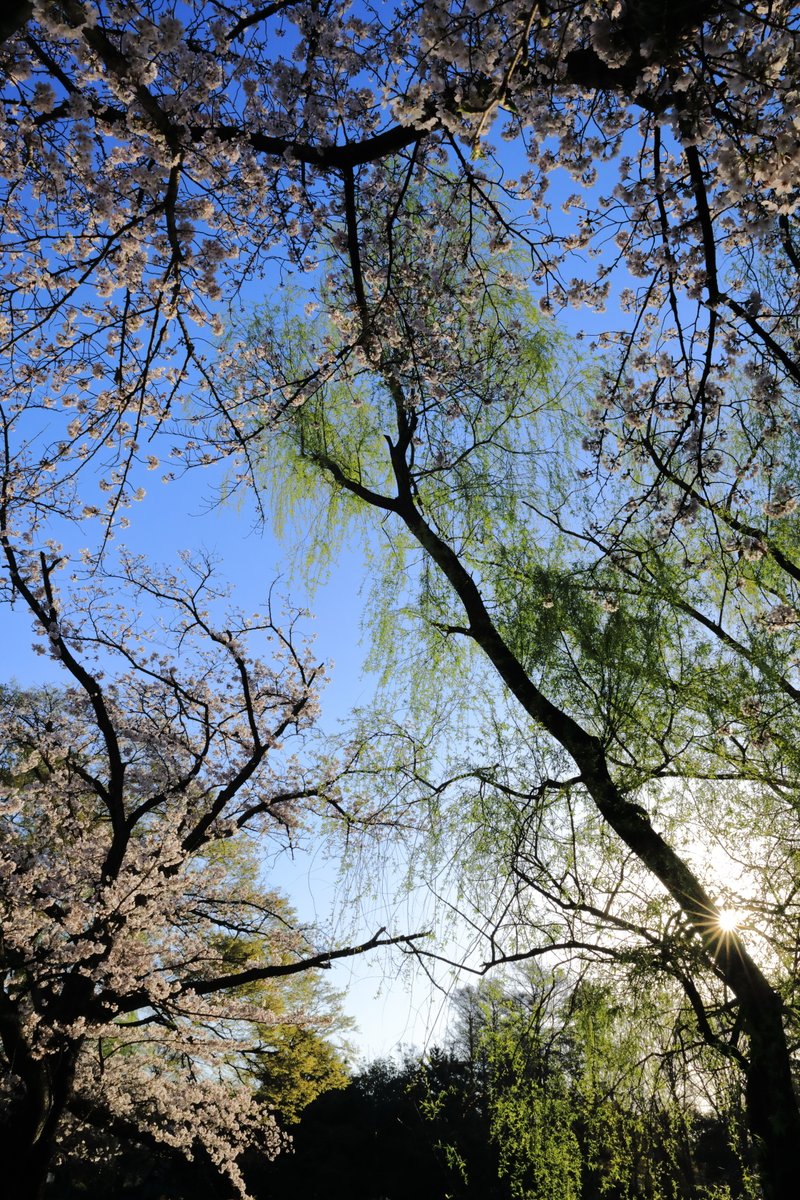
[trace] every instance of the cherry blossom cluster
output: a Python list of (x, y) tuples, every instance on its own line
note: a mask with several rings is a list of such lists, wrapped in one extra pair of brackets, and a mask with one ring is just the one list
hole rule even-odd
[[(797, 258), (791, 227), (796, 203), (797, 13), (791, 3), (699, 4), (664, 28), (636, 3), (433, 2), (413, 8), (385, 4), (377, 14), (343, 2), (320, 11), (308, 3), (246, 6), (234, 15), (209, 4), (38, 2), (11, 6), (0, 57), (6, 80), (2, 109), (4, 192), (2, 329), (6, 345), (4, 392), (12, 418), (22, 406), (49, 410), (43, 467), (56, 476), (64, 454), (99, 466), (114, 497), (137, 493), (124, 464), (159, 457), (144, 451), (144, 430), (161, 425), (187, 383), (217, 394), (215, 338), (224, 324), (225, 305), (263, 278), (271, 258), (327, 276), (328, 294), (343, 265), (353, 286), (335, 289), (343, 331), (364, 342), (363, 306), (378, 290), (387, 304), (392, 294), (365, 261), (379, 211), (391, 217), (411, 176), (446, 167), (460, 182), (464, 206), (451, 209), (449, 221), (491, 227), (494, 246), (527, 245), (531, 259), (530, 280), (544, 307), (621, 308), (631, 319), (596, 335), (615, 362), (612, 391), (632, 421), (644, 421), (653, 408), (653, 362), (663, 393), (679, 378), (704, 406), (709, 373), (766, 348), (776, 384), (792, 370), (783, 327), (793, 310), (790, 291), (759, 304), (758, 258), (776, 248), (791, 271)], [(570, 173), (578, 190), (555, 212), (549, 183), (555, 167)], [(414, 268), (399, 257), (393, 264), (391, 283)], [(617, 299), (612, 272), (632, 285)], [(429, 214), (433, 252), (441, 214)]]

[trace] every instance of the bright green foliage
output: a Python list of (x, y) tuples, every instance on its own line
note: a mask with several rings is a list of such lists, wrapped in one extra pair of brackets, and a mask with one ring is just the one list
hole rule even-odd
[[(652, 468), (632, 450), (623, 470), (583, 481), (589, 456), (580, 441), (591, 371), (572, 357), (563, 339), (534, 313), (514, 267), (483, 250), (480, 287), (466, 277), (463, 244), (447, 219), (445, 190), (439, 256), (419, 256), (412, 292), (380, 303), (370, 341), (338, 329), (334, 294), (327, 314), (316, 314), (313, 347), (308, 326), (291, 314), (261, 313), (250, 332), (251, 366), (287, 383), (267, 411), (254, 404), (254, 419), (264, 422), (263, 461), (276, 493), (313, 506), (315, 529), (326, 554), (351, 518), (371, 555), (373, 589), (366, 616), (374, 637), (371, 661), (385, 681), (380, 717), (366, 713), (358, 735), (366, 745), (388, 708), (405, 743), (415, 736), (422, 755), (459, 779), (472, 772), (473, 786), (426, 793), (435, 810), (428, 824), (438, 836), (447, 829), (447, 794), (459, 796), (451, 812), (463, 862), (466, 829), (474, 830), (474, 866), (488, 849), (488, 870), (507, 875), (521, 859), (528, 877), (559, 858), (561, 883), (544, 880), (549, 896), (563, 887), (600, 909), (617, 886), (618, 846), (578, 787), (552, 789), (545, 808), (536, 787), (572, 775), (569, 758), (534, 726), (509, 711), (465, 631), (463, 610), (447, 581), (390, 511), (396, 493), (389, 444), (400, 445), (399, 419), (410, 439), (404, 455), (418, 509), (476, 581), (494, 626), (536, 685), (604, 742), (617, 782), (699, 866), (721, 828), (729, 849), (738, 811), (751, 810), (779, 855), (800, 764), (794, 728), (794, 659), (800, 652), (797, 626), (775, 631), (765, 619), (766, 606), (786, 594), (786, 577), (770, 555), (735, 558), (720, 543), (720, 515), (702, 508), (671, 537), (653, 530), (653, 512), (631, 518), (627, 499), (652, 487)], [(656, 934), (672, 916), (642, 872), (628, 866), (618, 906), (629, 920), (655, 918)], [(778, 908), (794, 868), (786, 857), (761, 903), (776, 914), (780, 955), (790, 957), (794, 934)], [(414, 257), (415, 227), (426, 195), (408, 197), (394, 251)], [(378, 234), (364, 249), (366, 277), (382, 277)], [(386, 796), (396, 795), (402, 755), (387, 757)], [(776, 544), (789, 554), (796, 520), (781, 521)], [(663, 480), (656, 493), (661, 512), (681, 490)], [(714, 871), (710, 886), (722, 899), (736, 888)], [(743, 870), (756, 873), (767, 847), (759, 845)], [(370, 779), (371, 800), (381, 791), (381, 771)], [(440, 738), (443, 713), (457, 736)], [(436, 383), (428, 368), (438, 353)]]
[(500, 1171), (510, 1179), (512, 1197), (517, 1200), (533, 1197), (542, 1200), (577, 1200), (580, 1196), (581, 1168), (580, 1149), (572, 1125), (572, 1108), (569, 1098), (553, 1094), (553, 1089), (547, 1089), (516, 1080), (495, 1097), (492, 1114), (492, 1133), (500, 1149)]
[(483, 984), (465, 997), (477, 1019), (484, 1018), (477, 1041), (484, 1063), (490, 1132), (499, 1152), (499, 1171), (513, 1200), (603, 1199), (646, 1200), (720, 1200), (747, 1194), (747, 1174), (733, 1152), (704, 1163), (701, 1139), (705, 1128), (713, 1129), (723, 1148), (726, 1138), (738, 1139), (735, 1114), (708, 1111), (708, 1096), (698, 1108), (699, 1097), (674, 1092), (675, 1064), (653, 1019), (658, 1010), (655, 995), (625, 1007), (611, 988), (586, 981), (570, 988), (565, 981), (528, 970), (520, 981), (524, 990), (504, 988), (500, 982)]
[(258, 1098), (274, 1111), (282, 1123), (293, 1124), (298, 1121), (304, 1108), (323, 1092), (346, 1086), (349, 1077), (342, 1054), (332, 1043), (313, 1029), (300, 1026), (279, 1026), (262, 1032), (262, 1058), (254, 1071)]
[[(247, 1055), (247, 1085), (253, 1087), (259, 1100), (273, 1110), (280, 1123), (294, 1124), (305, 1106), (324, 1090), (345, 1086), (348, 1077), (344, 1050), (329, 1038), (340, 1039), (353, 1023), (344, 1013), (341, 998), (317, 972), (297, 974), (243, 985), (238, 991), (262, 1004), (266, 1000), (275, 1022), (258, 1028), (258, 1050)], [(218, 939), (217, 951), (221, 950), (232, 971), (245, 969), (269, 955), (273, 961), (291, 961), (296, 937), (297, 918), (287, 899), (273, 892), (264, 895), (258, 888), (259, 864), (255, 845), (247, 843), (221, 843), (215, 853), (225, 856), (228, 868), (240, 891), (249, 884), (253, 906), (259, 905), (263, 912), (263, 926), (259, 936), (245, 935), (240, 931)]]

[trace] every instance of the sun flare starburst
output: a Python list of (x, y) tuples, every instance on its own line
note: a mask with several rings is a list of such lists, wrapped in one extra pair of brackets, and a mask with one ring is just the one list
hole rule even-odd
[(718, 912), (717, 921), (720, 929), (725, 933), (731, 933), (736, 931), (740, 926), (743, 918), (742, 913), (737, 910), (723, 908)]

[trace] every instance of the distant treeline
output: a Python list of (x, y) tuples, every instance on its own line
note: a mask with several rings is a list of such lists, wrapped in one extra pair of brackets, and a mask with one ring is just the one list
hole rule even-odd
[[(684, 1060), (659, 1053), (657, 1031), (632, 1022), (630, 1009), (616, 1006), (611, 991), (585, 982), (576, 988), (540, 978), (513, 992), (493, 984), (463, 991), (456, 998), (453, 1037), (448, 1048), (373, 1062), (351, 1074), (348, 1083), (325, 1090), (285, 1123), (293, 1145), (270, 1164), (255, 1158), (241, 1165), (255, 1200), (737, 1200), (754, 1200), (758, 1195), (736, 1090), (724, 1076), (702, 1074), (702, 1062), (688, 1053)], [(116, 1141), (100, 1130), (93, 1152), (60, 1168), (53, 1189), (54, 1200), (228, 1200), (234, 1193), (201, 1154), (191, 1165), (166, 1149)]]

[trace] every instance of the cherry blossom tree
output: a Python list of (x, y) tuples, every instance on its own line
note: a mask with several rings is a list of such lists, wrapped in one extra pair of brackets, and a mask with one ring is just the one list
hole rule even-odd
[[(290, 846), (329, 805), (341, 806), (336, 766), (302, 761), (303, 744), (314, 721), (322, 671), (299, 642), (293, 624), (279, 629), (270, 613), (247, 620), (218, 610), (221, 598), (207, 562), (188, 565), (185, 579), (124, 556), (113, 587), (57, 585), (58, 558), (16, 548), (7, 530), (1, 534), (6, 563), (5, 586), (27, 605), (41, 640), (65, 671), (65, 686), (32, 691), (4, 688), (0, 831), (2, 914), (0, 1029), (3, 1085), (1, 1134), (8, 1182), (17, 1197), (40, 1197), (58, 1140), (75, 1141), (85, 1123), (109, 1122), (191, 1154), (202, 1153), (228, 1178), (231, 1191), (245, 1195), (235, 1158), (251, 1143), (274, 1155), (282, 1143), (275, 1121), (241, 1081), (247, 1070), (246, 1051), (259, 1044), (259, 1029), (315, 1021), (306, 1007), (287, 1013), (278, 982), (381, 945), (412, 942), (379, 932), (358, 945), (336, 945), (292, 920), (284, 902), (243, 859), (239, 845), (257, 837), (263, 855)], [(160, 630), (146, 630), (136, 599), (160, 621)], [(269, 647), (269, 662), (253, 656), (253, 644)]]

